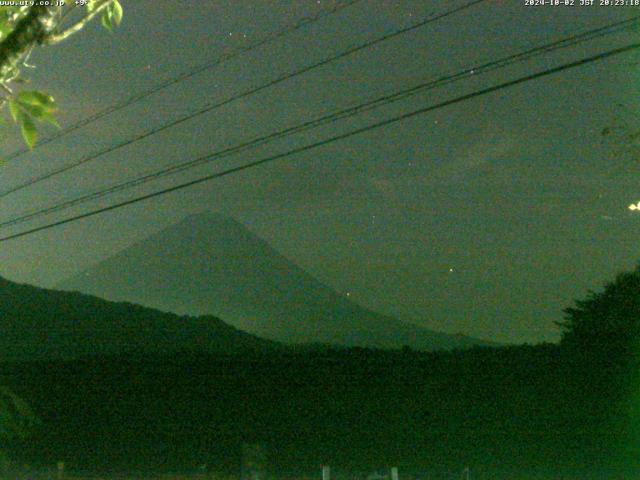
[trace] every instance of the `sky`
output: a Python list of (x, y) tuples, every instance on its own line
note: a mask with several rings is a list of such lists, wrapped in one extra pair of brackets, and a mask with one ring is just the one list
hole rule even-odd
[[(603, 128), (633, 124), (638, 106), (638, 54), (634, 52), (485, 95), (230, 176), (101, 215), (0, 244), (0, 275), (13, 280), (49, 287), (194, 212), (217, 211), (233, 217), (320, 280), (362, 305), (436, 330), (513, 343), (558, 341), (563, 309), (638, 261), (639, 212), (627, 208), (640, 200), (639, 166), (613, 136), (602, 137)], [(637, 6), (526, 6), (522, 0), (488, 0), (473, 7), (237, 101), (4, 198), (0, 199), (1, 220), (250, 139), (366, 100), (636, 14)], [(121, 27), (111, 34), (96, 23), (64, 43), (36, 50), (29, 62), (37, 67), (26, 72), (34, 86), (51, 92), (61, 105), (60, 122), (65, 126), (192, 68), (257, 40), (335, 4), (315, 0), (238, 2), (228, 1), (137, 0), (123, 3), (125, 14)], [(202, 107), (381, 35), (465, 3), (461, 1), (405, 1), (361, 0), (333, 15), (200, 74), (1, 166), (0, 191)], [(617, 34), (439, 88), (398, 103), (125, 192), (2, 231), (4, 235), (273, 154), (504, 81), (639, 40), (634, 32)], [(3, 126), (5, 156), (21, 146), (16, 130)]]

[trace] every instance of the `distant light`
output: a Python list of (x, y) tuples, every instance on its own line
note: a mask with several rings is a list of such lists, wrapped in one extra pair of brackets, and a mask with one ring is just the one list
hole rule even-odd
[(633, 211), (638, 210), (640, 210), (640, 202), (637, 203), (639, 204), (633, 204), (629, 205), (628, 209)]
[(455, 270), (453, 268), (449, 268), (449, 272), (453, 272)]
[(350, 297), (351, 293), (350, 292), (346, 292), (346, 296), (349, 297)]

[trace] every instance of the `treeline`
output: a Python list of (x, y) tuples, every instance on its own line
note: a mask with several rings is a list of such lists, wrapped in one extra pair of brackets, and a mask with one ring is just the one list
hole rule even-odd
[(518, 472), (600, 472), (600, 478), (632, 471), (638, 466), (638, 441), (633, 421), (633, 384), (626, 383), (639, 364), (634, 360), (611, 362), (577, 356), (572, 350), (554, 345), (537, 345), (435, 353), (357, 349), (321, 349), (297, 353), (277, 352), (238, 356), (188, 353), (154, 357), (128, 356), (95, 358), (57, 363), (3, 364), (4, 382), (29, 401), (43, 423), (28, 441), (14, 445), (12, 454), (22, 462), (42, 465), (64, 460), (70, 468), (101, 471), (188, 470), (204, 464), (224, 472), (237, 473), (240, 463), (240, 448), (243, 443), (260, 443), (266, 447), (269, 469), (282, 475), (315, 472), (324, 462), (346, 471), (367, 471), (396, 464), (406, 472), (455, 470), (467, 465), (477, 472), (508, 475)]

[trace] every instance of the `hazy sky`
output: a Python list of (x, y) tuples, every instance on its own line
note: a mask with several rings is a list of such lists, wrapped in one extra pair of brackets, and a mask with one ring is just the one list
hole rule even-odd
[[(632, 120), (638, 106), (638, 55), (633, 53), (487, 95), (197, 187), (0, 245), (0, 275), (47, 287), (190, 213), (208, 210), (230, 214), (313, 275), (364, 305), (435, 329), (509, 342), (556, 340), (563, 307), (637, 262), (640, 214), (626, 208), (640, 199), (640, 169), (601, 137), (602, 128)], [(167, 165), (185, 160), (411, 85), (636, 14), (637, 7), (526, 7), (523, 0), (492, 0), (227, 106), (1, 200), (1, 220)], [(326, 6), (326, 1), (230, 1), (126, 0), (124, 24), (113, 35), (96, 25), (62, 45), (38, 50), (30, 61), (38, 68), (29, 72), (35, 85), (54, 94), (62, 106), (61, 123), (68, 124), (206, 61), (258, 39)], [(3, 166), (0, 181), (1, 190), (196, 109), (377, 36), (465, 2), (363, 0), (341, 12), (193, 78)], [(139, 193), (252, 160), (522, 75), (638, 40), (637, 32), (611, 36), (426, 93), (406, 101), (143, 187)], [(128, 192), (2, 232), (6, 234), (133, 195)], [(6, 155), (19, 146), (16, 134), (7, 132)]]

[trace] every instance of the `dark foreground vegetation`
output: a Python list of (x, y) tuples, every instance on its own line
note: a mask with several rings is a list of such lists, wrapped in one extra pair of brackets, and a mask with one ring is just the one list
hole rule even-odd
[(594, 478), (630, 478), (640, 459), (637, 410), (638, 392), (631, 374), (638, 364), (575, 357), (568, 351), (551, 344), (435, 354), (357, 350), (247, 357), (183, 355), (153, 358), (101, 358), (63, 363), (3, 365), (6, 382), (31, 403), (43, 423), (29, 440), (13, 446), (12, 456), (21, 463), (50, 465), (61, 459), (72, 469), (99, 471), (191, 470), (204, 463), (226, 474), (238, 472), (241, 443), (264, 443), (271, 472), (282, 474), (316, 473), (323, 462), (345, 471), (366, 471), (397, 464), (404, 472), (453, 471), (468, 465), (476, 474), (528, 472), (599, 473)]
[(15, 465), (50, 466), (63, 459), (70, 471), (111, 472), (195, 472), (198, 467), (224, 475), (238, 475), (243, 444), (263, 444), (268, 472), (279, 477), (310, 475), (319, 476), (319, 465), (330, 464), (335, 472), (366, 472), (395, 465), (405, 474), (422, 479), (455, 478), (448, 474), (469, 466), (474, 478), (640, 478), (640, 394), (638, 345), (640, 316), (640, 270), (619, 276), (615, 282), (566, 311), (562, 344), (474, 349), (430, 354), (407, 349), (392, 351), (361, 349), (311, 348), (301, 351), (279, 349), (239, 353), (193, 353), (102, 356), (68, 360), (10, 363), (2, 364), (2, 382), (27, 401), (42, 421), (28, 439), (11, 443), (9, 453)]

